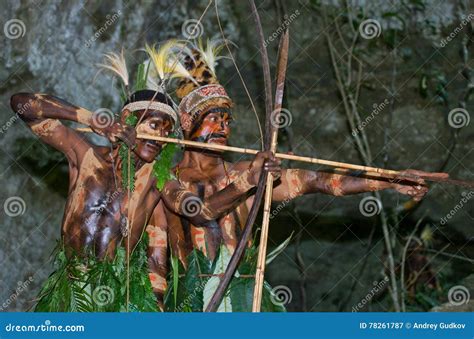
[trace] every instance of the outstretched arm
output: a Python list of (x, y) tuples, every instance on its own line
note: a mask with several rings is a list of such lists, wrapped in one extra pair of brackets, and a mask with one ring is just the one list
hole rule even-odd
[(297, 169), (282, 170), (281, 184), (274, 188), (273, 195), (273, 199), (277, 201), (290, 200), (298, 196), (311, 193), (322, 193), (337, 196), (342, 196), (367, 192), (377, 191), (387, 189), (395, 189), (400, 193), (409, 195), (416, 201), (421, 200), (428, 190), (423, 180), (416, 177), (421, 175), (432, 176), (449, 176), (445, 173), (426, 173), (421, 171), (407, 170), (401, 173), (410, 177), (410, 181), (402, 180), (390, 181), (387, 179), (374, 179), (361, 176), (345, 169), (335, 169), (332, 171), (313, 171)]
[(272, 172), (275, 178), (279, 177), (279, 163), (270, 152), (259, 152), (253, 162), (247, 166), (243, 166), (242, 170), (238, 171), (238, 175), (236, 179), (223, 189), (201, 200), (200, 198), (191, 192), (179, 182), (175, 180), (168, 182), (163, 189), (162, 196), (166, 206), (176, 213), (185, 216), (195, 225), (201, 225), (211, 220), (214, 220), (228, 213), (239, 205), (251, 195), (254, 187), (256, 186), (262, 169)]

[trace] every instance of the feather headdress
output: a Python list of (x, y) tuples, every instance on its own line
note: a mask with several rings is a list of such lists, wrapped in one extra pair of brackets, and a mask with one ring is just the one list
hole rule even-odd
[(221, 39), (210, 39), (212, 40), (207, 39), (206, 45), (204, 46), (203, 40), (199, 38), (196, 48), (199, 52), (203, 60), (212, 72), (215, 77), (215, 68), (219, 59), (227, 58), (228, 57), (219, 55), (225, 45), (225, 41)]
[(197, 43), (190, 46), (191, 54), (185, 56), (184, 63), (187, 71), (191, 74), (192, 80), (188, 78), (182, 78), (180, 83), (177, 88), (176, 93), (179, 98), (183, 98), (193, 90), (199, 87), (211, 84), (218, 84), (218, 81), (215, 68), (218, 60), (225, 57), (219, 55), (224, 46), (224, 41), (221, 39), (208, 39), (205, 45), (200, 38)]
[[(121, 111), (128, 110), (132, 112), (143, 110), (158, 110), (171, 116), (176, 123), (177, 115), (172, 100), (166, 93), (164, 89), (164, 81), (175, 71), (169, 67), (160, 67), (159, 65), (167, 65), (171, 50), (176, 44), (170, 43), (157, 50), (155, 47), (146, 47), (150, 52), (151, 59), (137, 65), (136, 73), (132, 93), (130, 93), (129, 87), (132, 87), (129, 79), (129, 75), (124, 54), (124, 49), (121, 50), (120, 54), (112, 52), (104, 54), (105, 62), (98, 65), (102, 70), (106, 70), (110, 72), (121, 80), (123, 87), (123, 100), (124, 104)], [(187, 73), (182, 72), (184, 77)]]
[(205, 45), (201, 39), (190, 47), (192, 54), (185, 57), (184, 64), (186, 69), (192, 77), (192, 80), (188, 78), (182, 78), (176, 90), (176, 94), (181, 100), (179, 107), (179, 112), (182, 128), (188, 131), (197, 120), (199, 115), (211, 107), (224, 107), (227, 109), (232, 106), (232, 101), (225, 91), (224, 87), (220, 85), (216, 75), (216, 68), (217, 61), (224, 57), (218, 55), (225, 45), (225, 41), (218, 39), (208, 39)]
[(182, 78), (194, 81), (192, 76), (180, 60), (180, 54), (185, 55), (191, 55), (191, 52), (185, 44), (176, 40), (168, 41), (157, 49), (155, 45), (150, 46), (146, 45), (145, 49), (154, 67), (149, 74), (151, 78), (156, 78), (155, 83), (159, 84), (160, 87), (164, 88), (166, 81), (176, 78)]
[(107, 70), (113, 73), (120, 78), (126, 88), (129, 86), (129, 75), (124, 55), (124, 51), (122, 47), (121, 53), (119, 54), (111, 52), (104, 54), (105, 59), (105, 63), (97, 65), (104, 70)]

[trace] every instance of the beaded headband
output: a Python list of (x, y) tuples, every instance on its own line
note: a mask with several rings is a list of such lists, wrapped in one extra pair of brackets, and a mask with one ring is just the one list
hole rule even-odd
[(177, 122), (177, 115), (175, 111), (168, 105), (160, 102), (152, 101), (136, 101), (138, 102), (133, 102), (126, 105), (122, 110), (128, 110), (132, 112), (136, 111), (149, 109), (150, 110), (156, 110), (162, 112), (171, 116), (175, 123)]
[(180, 115), (186, 114), (190, 115), (190, 116), (193, 121), (200, 112), (197, 108), (202, 104), (211, 99), (217, 99), (215, 98), (223, 99), (228, 101), (231, 106), (232, 102), (225, 90), (224, 87), (218, 84), (210, 84), (198, 88), (192, 91), (181, 100), (179, 107), (179, 111)]

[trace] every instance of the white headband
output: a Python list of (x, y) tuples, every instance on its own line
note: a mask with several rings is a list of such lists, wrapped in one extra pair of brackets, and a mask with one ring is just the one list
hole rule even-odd
[(168, 105), (160, 102), (152, 101), (136, 101), (138, 102), (133, 102), (126, 105), (122, 110), (128, 110), (132, 112), (140, 110), (145, 110), (147, 109), (152, 110), (156, 110), (164, 113), (170, 115), (173, 119), (176, 124), (177, 120), (177, 115), (175, 111)]

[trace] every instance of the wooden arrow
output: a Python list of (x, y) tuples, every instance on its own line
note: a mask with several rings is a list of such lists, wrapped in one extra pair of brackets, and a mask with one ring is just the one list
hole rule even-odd
[[(370, 177), (383, 178), (390, 180), (399, 180), (414, 181), (413, 177), (405, 174), (401, 171), (367, 166), (334, 161), (316, 158), (276, 152), (275, 157), (281, 159), (308, 163), (354, 171), (353, 175)], [(162, 137), (146, 134), (138, 134), (136, 138), (159, 141), (165, 143), (172, 143), (184, 146), (208, 150), (219, 151), (225, 151), (252, 155), (256, 155), (260, 150), (215, 144), (212, 144), (166, 137)], [(436, 173), (425, 172), (427, 175), (418, 175), (417, 177), (426, 181), (436, 182), (455, 185), (464, 187), (474, 189), (474, 182), (470, 181), (449, 178), (444, 175), (440, 175)], [(77, 128), (76, 130), (82, 132), (94, 132), (89, 128)]]

